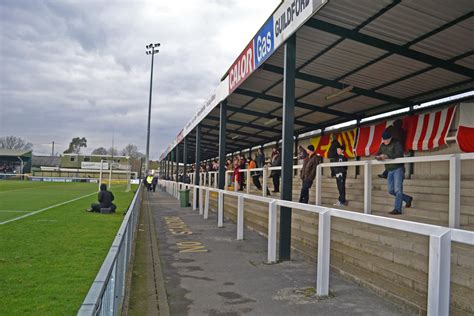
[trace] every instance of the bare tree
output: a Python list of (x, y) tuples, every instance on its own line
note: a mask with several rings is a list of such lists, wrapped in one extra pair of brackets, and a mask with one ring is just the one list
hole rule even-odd
[(138, 151), (138, 147), (136, 145), (132, 144), (128, 144), (121, 152), (122, 155), (127, 156), (128, 156), (133, 159), (138, 159), (145, 156), (144, 155), (144, 154)]
[(107, 155), (108, 153), (107, 149), (103, 147), (99, 147), (97, 148), (92, 151), (92, 155)]
[(69, 145), (69, 148), (63, 152), (66, 153), (79, 154), (82, 147), (87, 147), (87, 141), (85, 137), (79, 138), (80, 137), (77, 137), (73, 138)]
[(0, 137), (0, 149), (4, 149), (25, 150), (29, 150), (33, 148), (33, 144), (24, 140), (20, 137), (12, 136), (6, 136), (4, 137)]

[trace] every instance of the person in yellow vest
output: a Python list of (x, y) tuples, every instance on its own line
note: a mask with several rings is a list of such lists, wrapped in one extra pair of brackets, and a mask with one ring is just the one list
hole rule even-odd
[(146, 186), (148, 191), (151, 191), (152, 189), (152, 184), (151, 186), (153, 179), (153, 177), (150, 173), (146, 178)]

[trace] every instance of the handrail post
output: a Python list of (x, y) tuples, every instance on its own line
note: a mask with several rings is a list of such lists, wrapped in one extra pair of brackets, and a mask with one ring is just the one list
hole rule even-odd
[(428, 292), (427, 315), (449, 315), (450, 299), (450, 290), (451, 238), (451, 231), (447, 228), (442, 234), (430, 236), (429, 249), (429, 260), (428, 283)]
[(226, 170), (225, 175), (225, 185), (224, 190), (227, 190), (229, 183), (228, 185), (229, 181), (228, 174)]
[(219, 174), (215, 173), (214, 174), (214, 188), (217, 188), (218, 182), (218, 176), (217, 175)]
[(371, 214), (372, 194), (372, 164), (371, 160), (367, 160), (364, 165), (364, 213), (369, 214)]
[(322, 168), (319, 164), (316, 169), (316, 187), (315, 185), (316, 192), (315, 203), (317, 206), (321, 206), (322, 196)]
[(204, 202), (203, 195), (204, 185), (203, 185), (199, 187), (199, 192), (198, 190), (199, 198), (199, 215), (203, 215)]
[(238, 202), (237, 221), (237, 240), (243, 240), (244, 222), (244, 199), (243, 195), (239, 195), (238, 198)]
[(249, 194), (250, 192), (250, 182), (251, 184), (250, 177), (250, 169), (247, 169), (246, 173), (247, 177), (246, 186), (246, 193)]
[(318, 239), (318, 248), (317, 271), (317, 276), (316, 285), (317, 295), (322, 296), (327, 296), (329, 293), (329, 285), (330, 263), (330, 243), (331, 221), (331, 216), (330, 211), (325, 211), (319, 214)]
[(237, 189), (238, 181), (237, 180), (234, 180), (234, 192), (237, 192), (239, 190)]
[(262, 188), (262, 196), (265, 197), (267, 196), (267, 180), (268, 174), (267, 176), (268, 170), (268, 169), (264, 167), (263, 166), (263, 171)]
[(208, 189), (206, 189), (205, 200), (204, 214), (203, 218), (206, 219), (208, 219), (209, 207), (210, 194), (210, 190)]
[(223, 217), (224, 199), (224, 195), (223, 191), (219, 191), (218, 194), (218, 228), (223, 227)]
[(274, 200), (269, 203), (268, 229), (268, 244), (267, 263), (275, 263), (276, 261), (277, 233), (277, 202)]
[(195, 185), (193, 188), (193, 211), (197, 210), (197, 188)]
[(460, 212), (461, 178), (461, 165), (460, 156), (457, 154), (451, 157), (449, 161), (449, 227), (454, 228), (459, 228), (460, 224)]

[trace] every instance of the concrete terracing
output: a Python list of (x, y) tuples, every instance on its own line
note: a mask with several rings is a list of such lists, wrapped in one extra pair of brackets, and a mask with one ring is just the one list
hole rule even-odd
[[(144, 305), (144, 310), (137, 309), (133, 299), (134, 295), (132, 286), (131, 314), (147, 314), (143, 295), (154, 301), (160, 301), (159, 304), (168, 304), (170, 315), (345, 315), (395, 315), (407, 313), (400, 308), (370, 291), (346, 280), (335, 274), (331, 274), (330, 287), (330, 296), (326, 298), (319, 298), (314, 294), (316, 263), (295, 255), (291, 261), (270, 265), (266, 264), (267, 240), (254, 231), (244, 230), (244, 241), (236, 241), (236, 225), (226, 220), (224, 228), (217, 228), (216, 214), (211, 212), (209, 220), (204, 220), (198, 213), (190, 208), (179, 208), (178, 201), (163, 192), (148, 193), (143, 202), (148, 205), (155, 228), (163, 275), (164, 286), (168, 302), (158, 300), (156, 291), (160, 289), (160, 284), (151, 285), (148, 281), (148, 294), (143, 293), (140, 304)], [(157, 259), (150, 255), (148, 265), (159, 266), (151, 262)], [(155, 277), (156, 283), (161, 283), (160, 278)], [(134, 270), (134, 275), (141, 273)], [(148, 273), (157, 275), (156, 271)], [(145, 225), (141, 229), (147, 229)]]

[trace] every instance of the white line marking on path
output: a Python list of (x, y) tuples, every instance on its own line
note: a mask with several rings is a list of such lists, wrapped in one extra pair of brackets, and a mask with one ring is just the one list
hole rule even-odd
[(19, 217), (2, 222), (0, 222), (0, 225), (7, 224), (7, 223), (15, 221), (32, 215), (60, 206), (67, 204), (92, 195), (95, 194), (97, 194), (97, 192), (93, 192), (93, 193), (88, 194), (71, 200), (54, 205), (41, 209)]

